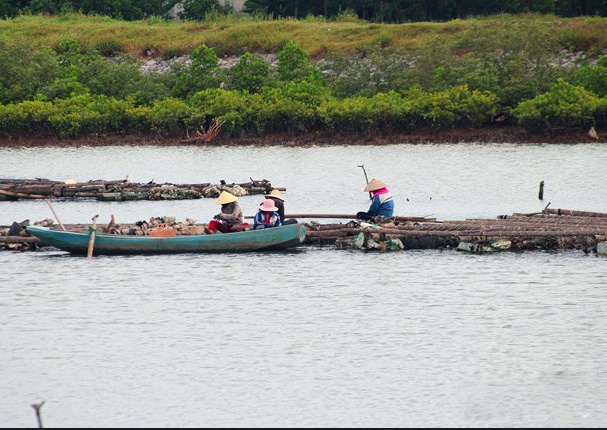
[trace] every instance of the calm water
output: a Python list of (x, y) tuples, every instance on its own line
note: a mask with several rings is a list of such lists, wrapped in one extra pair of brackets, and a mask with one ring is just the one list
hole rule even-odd
[[(279, 427), (284, 426), (421, 427), (604, 427), (607, 423), (607, 259), (574, 251), (471, 255), (450, 251), (412, 251), (388, 254), (308, 248), (288, 252), (245, 255), (200, 255), (76, 258), (59, 251), (0, 254), (0, 427), (35, 427), (32, 403), (47, 400), (41, 414), (47, 427)], [(0, 149), (1, 177), (87, 180), (128, 178), (135, 181), (211, 182), (269, 178), (275, 185), (287, 187), (287, 212), (355, 212), (368, 206), (362, 169), (391, 185), (399, 215), (432, 215), (445, 220), (537, 211), (546, 206), (607, 212), (607, 189), (604, 185), (607, 150), (599, 145), (478, 145), (468, 144), (337, 148), (162, 148)], [(193, 216), (204, 221), (217, 212), (212, 200), (205, 201), (110, 203), (87, 202), (54, 204), (64, 222), (84, 222), (98, 213), (103, 221), (115, 213), (119, 221), (131, 222), (157, 215)], [(43, 202), (0, 203), (0, 224), (53, 216)], [(253, 215), (260, 196), (240, 199), (246, 215)], [(546, 183), (545, 202), (536, 200), (540, 180)]]

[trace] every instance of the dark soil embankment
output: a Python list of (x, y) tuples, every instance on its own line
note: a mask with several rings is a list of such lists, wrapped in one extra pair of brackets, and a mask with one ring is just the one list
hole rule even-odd
[(0, 138), (0, 147), (70, 147), (93, 146), (171, 146), (188, 145), (211, 146), (302, 146), (325, 145), (377, 145), (407, 143), (415, 144), (434, 143), (464, 143), (468, 142), (489, 143), (581, 143), (606, 142), (607, 130), (597, 130), (599, 140), (592, 138), (587, 131), (567, 131), (550, 134), (533, 134), (520, 127), (514, 126), (438, 130), (418, 130), (407, 133), (382, 133), (374, 132), (362, 133), (321, 131), (297, 134), (278, 133), (261, 136), (235, 137), (224, 137), (220, 135), (211, 142), (192, 143), (181, 136), (163, 136), (156, 134), (109, 134), (66, 139), (30, 136), (24, 136), (17, 138)]

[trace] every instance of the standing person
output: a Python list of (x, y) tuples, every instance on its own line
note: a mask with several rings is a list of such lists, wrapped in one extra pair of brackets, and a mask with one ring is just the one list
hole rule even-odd
[(376, 179), (372, 179), (367, 185), (364, 190), (366, 192), (370, 192), (372, 195), (372, 204), (367, 212), (358, 212), (357, 218), (363, 220), (372, 220), (378, 216), (389, 218), (393, 217), (394, 207), (394, 203), (390, 192), (388, 189), (386, 184)]
[(265, 199), (260, 205), (259, 210), (254, 218), (254, 230), (266, 228), (278, 227), (282, 225), (279, 214), (277, 213), (278, 209), (275, 205), (274, 201), (270, 199)]
[(234, 227), (243, 223), (243, 215), (240, 206), (237, 202), (238, 198), (230, 193), (225, 191), (224, 190), (214, 204), (221, 205), (221, 213), (215, 215), (213, 220), (209, 224), (209, 229), (213, 231), (218, 231), (225, 233), (236, 231)]

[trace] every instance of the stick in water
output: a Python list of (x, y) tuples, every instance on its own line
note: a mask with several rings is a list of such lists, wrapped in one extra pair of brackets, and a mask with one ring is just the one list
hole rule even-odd
[(99, 215), (95, 215), (92, 219), (93, 223), (92, 229), (90, 229), (90, 236), (88, 249), (87, 258), (92, 259), (93, 255), (94, 246), (96, 231), (97, 223), (97, 219)]
[(63, 231), (66, 231), (66, 229), (63, 224), (57, 213), (52, 205), (50, 200), (47, 200), (47, 204), (48, 204), (55, 217)]
[(45, 401), (41, 401), (43, 402), (33, 404), (31, 405), (34, 409), (35, 410), (38, 424), (38, 428), (43, 428), (43, 427), (40, 410), (45, 403)]
[(545, 199), (544, 198), (544, 181), (542, 180), (539, 185), (538, 199), (541, 200)]

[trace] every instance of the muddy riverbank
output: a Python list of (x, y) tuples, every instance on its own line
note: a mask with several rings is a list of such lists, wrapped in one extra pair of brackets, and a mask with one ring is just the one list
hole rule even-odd
[(69, 147), (92, 146), (120, 146), (124, 145), (139, 146), (174, 146), (191, 145), (216, 147), (221, 146), (285, 146), (342, 145), (346, 142), (351, 145), (375, 145), (405, 143), (417, 144), (434, 143), (581, 143), (607, 142), (607, 130), (596, 130), (599, 139), (593, 137), (586, 131), (567, 131), (551, 134), (533, 134), (518, 126), (494, 126), (481, 128), (464, 128), (440, 130), (421, 129), (406, 133), (379, 133), (375, 132), (361, 133), (351, 133), (336, 131), (320, 131), (297, 134), (277, 133), (260, 136), (232, 137), (220, 135), (211, 142), (193, 142), (184, 136), (173, 135), (145, 134), (101, 134), (69, 139), (64, 139), (35, 136), (21, 136), (17, 138), (0, 138), (0, 147)]

